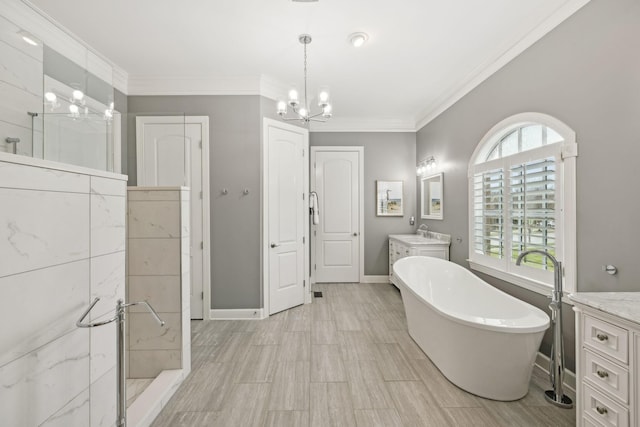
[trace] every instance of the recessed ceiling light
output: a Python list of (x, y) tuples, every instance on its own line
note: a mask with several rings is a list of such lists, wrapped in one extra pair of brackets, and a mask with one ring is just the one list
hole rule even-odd
[(360, 47), (368, 40), (368, 36), (366, 33), (362, 32), (358, 32), (351, 34), (348, 39), (350, 43), (353, 47)]
[(39, 42), (37, 38), (27, 31), (21, 30), (17, 32), (25, 42), (32, 46), (38, 46)]

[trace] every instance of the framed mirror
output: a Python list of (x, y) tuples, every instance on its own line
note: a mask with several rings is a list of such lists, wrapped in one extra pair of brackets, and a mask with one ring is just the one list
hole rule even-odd
[(376, 200), (376, 216), (403, 216), (403, 181), (383, 181), (377, 180), (376, 191), (377, 195)]
[(421, 219), (434, 219), (443, 220), (443, 172), (422, 178), (421, 183)]

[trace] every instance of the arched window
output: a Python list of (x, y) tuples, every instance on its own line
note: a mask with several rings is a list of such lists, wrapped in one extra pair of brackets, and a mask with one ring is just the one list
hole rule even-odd
[(514, 265), (518, 255), (525, 250), (537, 249), (549, 252), (565, 265), (564, 286), (567, 291), (575, 290), (576, 273), (575, 210), (575, 159), (577, 155), (577, 146), (574, 132), (562, 122), (550, 116), (537, 113), (526, 113), (513, 116), (495, 125), (479, 143), (469, 163), (469, 207), (470, 211), (469, 238), (469, 257), (471, 268), (547, 295), (553, 283), (553, 264), (543, 256), (529, 255), (520, 266)]

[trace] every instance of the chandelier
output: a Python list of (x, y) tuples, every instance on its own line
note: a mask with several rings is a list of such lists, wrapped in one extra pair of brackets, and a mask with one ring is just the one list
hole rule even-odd
[[(322, 111), (312, 114), (308, 101), (307, 94), (307, 45), (311, 43), (312, 39), (310, 35), (304, 33), (298, 37), (299, 42), (304, 45), (304, 96), (301, 103), (296, 89), (291, 89), (288, 94), (289, 98), (288, 102), (281, 100), (277, 103), (277, 114), (285, 121), (297, 120), (306, 124), (312, 121), (321, 122), (326, 122), (332, 115), (332, 107), (329, 101), (329, 93), (328, 89), (321, 87), (318, 92), (318, 106)], [(287, 106), (290, 106), (294, 116), (288, 116)]]

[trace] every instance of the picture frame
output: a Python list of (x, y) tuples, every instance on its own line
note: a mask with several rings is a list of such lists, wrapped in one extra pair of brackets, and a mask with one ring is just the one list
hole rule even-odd
[(376, 216), (404, 216), (404, 204), (403, 181), (388, 181), (376, 180)]

